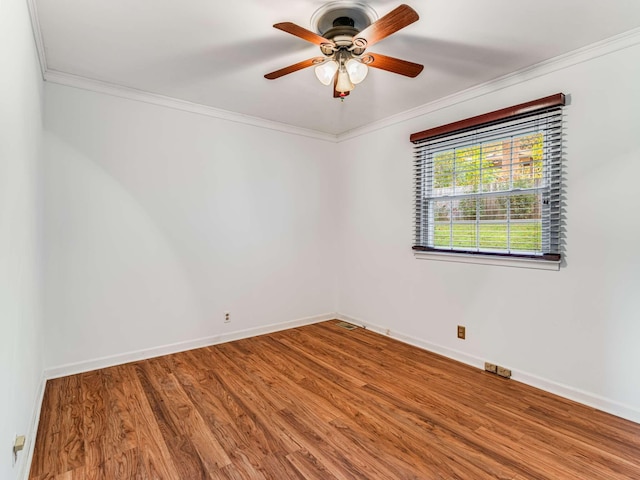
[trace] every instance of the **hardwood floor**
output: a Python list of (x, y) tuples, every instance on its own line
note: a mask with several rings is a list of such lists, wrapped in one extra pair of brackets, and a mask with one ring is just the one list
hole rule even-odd
[(328, 322), (48, 381), (45, 393), (30, 480), (143, 479), (318, 479), (640, 479), (640, 425), (633, 423), (392, 340), (363, 329), (349, 331)]

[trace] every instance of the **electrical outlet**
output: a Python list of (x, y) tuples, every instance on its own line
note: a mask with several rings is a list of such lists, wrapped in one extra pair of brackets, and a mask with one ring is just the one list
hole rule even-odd
[(497, 373), (497, 365), (489, 363), (490, 362), (485, 362), (484, 367), (485, 371), (492, 373)]
[(18, 453), (24, 449), (25, 448), (26, 438), (24, 435), (16, 435), (14, 442), (13, 449), (13, 466), (15, 466), (17, 462), (18, 458)]
[(225, 312), (224, 323), (230, 323), (231, 319), (230, 321), (230, 312)]
[(465, 339), (466, 337), (466, 328), (467, 327), (458, 325), (457, 328), (457, 337), (460, 339)]
[(511, 370), (500, 366), (497, 367), (497, 371), (496, 373), (500, 376), (506, 378), (510, 378), (512, 373)]

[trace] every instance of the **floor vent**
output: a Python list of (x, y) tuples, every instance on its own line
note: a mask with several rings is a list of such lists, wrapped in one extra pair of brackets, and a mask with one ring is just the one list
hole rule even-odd
[(340, 321), (341, 322), (337, 322), (336, 325), (341, 328), (343, 328), (347, 330), (354, 330), (360, 327), (357, 326), (349, 323), (348, 322)]

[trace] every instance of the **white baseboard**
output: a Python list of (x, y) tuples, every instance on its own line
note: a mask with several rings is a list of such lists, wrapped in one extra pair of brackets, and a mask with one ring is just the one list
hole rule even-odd
[[(373, 331), (428, 351), (436, 353), (480, 369), (484, 368), (484, 360), (460, 351), (439, 345), (344, 314), (334, 312), (248, 329), (157, 347), (50, 368), (45, 370), (33, 423), (29, 453), (26, 465), (30, 465), (33, 451), (46, 379), (55, 378), (145, 359), (265, 334), (334, 319), (338, 319), (362, 326)], [(543, 390), (640, 424), (640, 410), (632, 406), (525, 372), (512, 369), (512, 379)]]
[(479, 368), (484, 368), (484, 360), (467, 354), (463, 352), (444, 347), (395, 331), (365, 321), (345, 314), (337, 313), (336, 318), (356, 325), (360, 325), (368, 329), (378, 333), (431, 352), (437, 353), (446, 357), (454, 359), (466, 364)]
[(591, 407), (640, 424), (640, 410), (629, 405), (604, 397), (546, 379), (537, 376), (526, 372), (518, 371), (514, 371), (512, 378), (523, 383)]
[(237, 340), (320, 322), (337, 318), (337, 314), (333, 312), (299, 319), (216, 335), (167, 345), (120, 354), (49, 368), (45, 370), (45, 378), (50, 379), (81, 373), (98, 369), (170, 354)]
[(38, 428), (46, 383), (46, 378), (44, 374), (40, 378), (38, 393), (34, 403), (31, 418), (31, 422), (27, 436), (27, 440), (26, 457), (20, 467), (20, 472), (17, 478), (28, 480), (35, 447)]
[[(512, 379), (548, 392), (640, 424), (640, 410), (629, 405), (547, 379), (542, 378), (527, 372), (512, 369)], [(418, 338), (385, 328), (345, 314), (337, 313), (335, 318), (357, 325), (360, 325), (368, 329), (422, 349), (442, 355), (480, 369), (484, 369), (484, 360), (457, 350), (428, 342)]]

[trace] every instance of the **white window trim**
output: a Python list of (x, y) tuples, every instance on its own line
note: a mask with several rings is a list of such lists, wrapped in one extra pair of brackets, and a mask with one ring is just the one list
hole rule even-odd
[(415, 259), (438, 261), (463, 263), (470, 264), (493, 265), (508, 267), (556, 271), (560, 271), (561, 260), (548, 260), (524, 258), (520, 258), (508, 256), (503, 257), (499, 256), (477, 254), (455, 253), (444, 251), (414, 251), (414, 255)]

